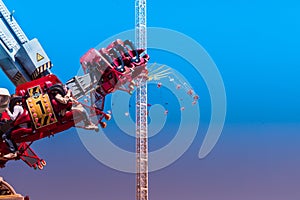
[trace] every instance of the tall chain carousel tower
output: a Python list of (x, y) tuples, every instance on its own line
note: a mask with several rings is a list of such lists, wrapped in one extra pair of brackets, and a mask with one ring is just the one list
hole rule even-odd
[[(147, 74), (145, 73), (139, 78), (137, 82), (136, 99), (136, 169), (137, 167), (136, 176), (136, 200), (148, 200), (148, 131), (147, 108)], [(146, 0), (135, 0), (135, 42), (138, 49), (147, 49), (147, 38), (146, 15)]]

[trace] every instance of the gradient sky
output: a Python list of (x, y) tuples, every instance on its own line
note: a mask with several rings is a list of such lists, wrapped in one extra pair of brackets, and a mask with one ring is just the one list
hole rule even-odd
[[(218, 0), (204, 1), (170, 1), (148, 0), (148, 26), (168, 28), (181, 32), (191, 37), (204, 47), (215, 62), (222, 76), (225, 85), (227, 97), (227, 118), (222, 136), (212, 152), (203, 160), (198, 159), (198, 152), (204, 136), (210, 114), (210, 101), (209, 94), (201, 77), (188, 79), (200, 97), (201, 119), (199, 132), (192, 145), (182, 157), (169, 167), (150, 174), (150, 199), (155, 200), (200, 200), (283, 200), (298, 200), (300, 196), (298, 187), (300, 182), (300, 138), (299, 134), (300, 62), (299, 52), (300, 40), (300, 2), (295, 0), (277, 1), (239, 0), (223, 1)], [(110, 1), (88, 0), (80, 2), (60, 1), (32, 1), (4, 0), (8, 8), (16, 11), (15, 18), (29, 38), (37, 37), (54, 64), (52, 71), (64, 82), (76, 75), (79, 68), (79, 58), (89, 49), (96, 46), (109, 37), (134, 27), (134, 3), (118, 0)], [(35, 143), (33, 147), (38, 154), (48, 162), (44, 171), (34, 171), (20, 161), (8, 163), (6, 168), (1, 170), (0, 174), (20, 193), (29, 195), (33, 200), (47, 200), (54, 199), (63, 200), (100, 199), (123, 200), (135, 199), (135, 175), (116, 171), (105, 166), (92, 157), (84, 147), (73, 128), (50, 139), (46, 138)], [(189, 63), (173, 55), (150, 49), (151, 62), (165, 63), (189, 77)], [(150, 141), (150, 148), (159, 148), (172, 139), (172, 129), (177, 127), (177, 111), (167, 123), (166, 128)], [(129, 149), (134, 149), (134, 140), (119, 133), (112, 120), (106, 133), (117, 144)], [(14, 88), (1, 71), (0, 87), (6, 87), (13, 93)], [(160, 101), (162, 97), (157, 97), (153, 102)], [(178, 108), (173, 103), (172, 109)]]

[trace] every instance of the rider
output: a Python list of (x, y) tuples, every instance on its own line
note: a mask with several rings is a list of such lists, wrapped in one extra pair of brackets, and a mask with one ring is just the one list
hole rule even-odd
[(76, 110), (83, 114), (84, 120), (83, 120), (85, 125), (84, 128), (88, 130), (96, 130), (96, 132), (99, 128), (96, 125), (92, 123), (87, 112), (82, 105), (77, 102), (72, 96), (71, 91), (72, 90), (68, 89), (60, 84), (55, 84), (57, 85), (54, 85), (49, 88), (50, 92), (53, 96), (57, 102), (63, 105), (63, 109), (60, 109), (59, 114), (60, 115), (63, 117), (68, 110), (67, 106), (66, 105), (70, 102), (72, 102), (72, 110)]
[(3, 135), (10, 127), (9, 123), (10, 119), (10, 118), (5, 110), (7, 107), (9, 102), (10, 96), (9, 91), (5, 88), (0, 88), (0, 135)]
[[(22, 106), (22, 97), (21, 97), (14, 94), (11, 97), (10, 103), (9, 104), (9, 108), (6, 108), (6, 111), (9, 116), (11, 119), (11, 120), (15, 121), (18, 116), (22, 114), (24, 110)], [(12, 131), (19, 127), (15, 126), (14, 126), (11, 128), (2, 135), (2, 139), (5, 141), (8, 146), (11, 152), (3, 156), (4, 158), (11, 159), (16, 157), (18, 152), (17, 151), (16, 144), (12, 141), (11, 136)]]
[(5, 112), (5, 109), (7, 106), (9, 102), (10, 95), (8, 90), (5, 88), (0, 88), (0, 112), (1, 114), (4, 110)]
[(10, 124), (11, 120), (7, 112), (5, 111), (1, 113), (0, 114), (0, 135), (4, 135), (2, 134), (4, 133), (10, 128)]

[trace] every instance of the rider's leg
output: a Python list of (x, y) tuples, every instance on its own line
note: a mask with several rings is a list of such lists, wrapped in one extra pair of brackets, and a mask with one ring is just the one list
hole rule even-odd
[(97, 130), (98, 128), (99, 127), (92, 123), (92, 122), (89, 116), (89, 115), (84, 107), (80, 104), (77, 105), (72, 107), (73, 110), (75, 110), (79, 111), (82, 115), (84, 119), (83, 120), (86, 129), (93, 129)]
[(10, 151), (10, 152), (14, 153), (16, 152), (16, 148), (15, 145), (11, 139), (11, 133), (13, 130), (13, 128), (10, 128), (9, 130), (2, 135), (2, 138), (6, 143), (9, 147)]

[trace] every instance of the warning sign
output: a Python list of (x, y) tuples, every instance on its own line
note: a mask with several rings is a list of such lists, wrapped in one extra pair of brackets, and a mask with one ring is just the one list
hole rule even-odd
[(44, 58), (41, 54), (37, 53), (36, 55), (37, 61), (38, 62), (44, 59)]

